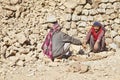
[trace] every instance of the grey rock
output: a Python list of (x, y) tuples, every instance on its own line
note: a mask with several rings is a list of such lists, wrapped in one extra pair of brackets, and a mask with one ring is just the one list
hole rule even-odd
[(93, 16), (88, 16), (88, 21), (93, 21), (94, 20)]
[(72, 21), (79, 21), (80, 20), (80, 16), (79, 16), (75, 14), (73, 14), (72, 17)]
[(117, 50), (118, 48), (118, 47), (115, 43), (111, 43), (110, 45), (109, 43), (109, 47), (112, 49)]
[(89, 10), (85, 9), (82, 11), (82, 14), (87, 16), (89, 14)]
[(100, 8), (96, 10), (100, 13), (105, 13), (106, 12), (105, 9), (100, 9)]
[(98, 13), (99, 12), (95, 9), (91, 9), (89, 13), (90, 15), (94, 15)]
[(106, 14), (110, 14), (114, 13), (114, 9), (106, 9)]
[(88, 20), (87, 16), (80, 16), (80, 19), (83, 21), (87, 21)]
[(100, 9), (106, 9), (107, 5), (105, 3), (101, 3), (99, 6)]
[(111, 38), (115, 37), (118, 33), (116, 31), (112, 31), (110, 32)]
[(84, 27), (88, 25), (87, 24), (86, 22), (80, 22), (78, 26), (80, 27)]

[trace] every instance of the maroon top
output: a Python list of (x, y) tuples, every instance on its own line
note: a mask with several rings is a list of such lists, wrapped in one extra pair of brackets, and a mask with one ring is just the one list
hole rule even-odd
[(106, 31), (104, 27), (101, 27), (99, 31), (97, 32), (98, 33), (94, 32), (94, 28), (92, 26), (88, 33), (86, 37), (86, 44), (89, 40), (91, 35), (93, 36), (95, 42), (98, 41), (96, 42), (100, 42), (101, 38), (105, 35), (105, 31)]

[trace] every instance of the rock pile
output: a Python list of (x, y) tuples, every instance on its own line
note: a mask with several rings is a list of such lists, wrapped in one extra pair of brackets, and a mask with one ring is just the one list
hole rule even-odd
[(120, 40), (119, 42), (120, 36), (120, 0), (92, 0), (92, 2), (88, 2), (87, 0), (40, 0), (0, 0), (0, 55), (2, 59), (4, 58), (14, 63), (10, 64), (11, 65), (19, 65), (24, 66), (26, 62), (36, 61), (38, 59), (43, 57), (40, 56), (44, 55), (41, 52), (41, 44), (43, 41), (47, 32), (49, 31), (47, 22), (53, 22), (56, 18), (62, 27), (63, 25), (63, 31), (68, 34), (72, 36), (76, 37), (82, 40), (83, 40), (87, 31), (94, 21), (99, 21), (105, 26), (107, 30), (106, 35), (106, 40), (107, 44), (110, 49), (116, 49), (120, 48)]

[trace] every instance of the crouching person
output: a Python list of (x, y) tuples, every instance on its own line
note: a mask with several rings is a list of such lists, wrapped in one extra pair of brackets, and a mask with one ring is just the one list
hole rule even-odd
[(94, 22), (93, 26), (91, 28), (88, 33), (86, 37), (86, 39), (83, 46), (85, 49), (86, 47), (87, 42), (90, 46), (91, 50), (91, 51), (97, 53), (95, 52), (99, 52), (105, 50), (106, 46), (105, 41), (105, 29), (102, 25), (102, 24), (98, 22)]
[(45, 41), (43, 43), (42, 47), (43, 53), (49, 57), (53, 62), (55, 58), (61, 58), (64, 56), (62, 55), (69, 54), (69, 50), (70, 44), (81, 45), (82, 44), (81, 41), (70, 36), (61, 31), (62, 27), (60, 27), (60, 25), (56, 22), (52, 22), (54, 23), (48, 23), (50, 24), (50, 28), (51, 28), (49, 32), (46, 37)]

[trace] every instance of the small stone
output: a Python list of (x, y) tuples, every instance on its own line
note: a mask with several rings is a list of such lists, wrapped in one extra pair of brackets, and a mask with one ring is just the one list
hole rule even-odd
[(113, 4), (114, 10), (118, 10), (119, 9), (120, 11), (120, 2), (116, 2), (114, 3)]
[(114, 22), (119, 24), (120, 23), (120, 19), (116, 18), (114, 21)]
[(13, 6), (14, 5), (18, 4), (22, 2), (22, 0), (10, 0), (10, 2)]
[(93, 7), (88, 3), (83, 7), (86, 9), (91, 9)]
[(94, 20), (97, 21), (103, 21), (105, 19), (102, 17), (103, 16), (99, 14), (99, 15), (94, 16)]
[(95, 9), (91, 9), (89, 13), (90, 15), (94, 15), (98, 13), (99, 12)]
[(65, 9), (65, 6), (60, 6), (59, 8), (63, 10)]
[(112, 49), (117, 50), (118, 48), (118, 47), (115, 43), (111, 43), (110, 45), (109, 43), (109, 47)]
[(82, 14), (87, 16), (89, 14), (89, 10), (85, 9), (82, 11)]
[(75, 55), (79, 52), (80, 48), (80, 46), (75, 45), (71, 45), (70, 50), (73, 51), (74, 56)]
[(25, 34), (21, 32), (21, 33), (16, 34), (16, 38), (20, 44), (22, 44), (26, 41), (28, 40), (25, 35)]
[(116, 31), (112, 31), (110, 32), (111, 38), (114, 38), (118, 33)]
[(56, 2), (54, 1), (49, 1), (49, 5), (53, 7), (57, 6), (56, 5)]
[(2, 2), (5, 4), (10, 5), (10, 0), (3, 0)]
[(71, 22), (71, 27), (72, 29), (76, 29), (76, 27), (77, 27), (75, 22)]
[(108, 2), (110, 0), (101, 0), (101, 2)]
[(88, 21), (93, 21), (94, 19), (92, 16), (88, 16)]
[(88, 71), (88, 66), (86, 65), (81, 64), (78, 62), (73, 62), (75, 63), (71, 63), (67, 70), (67, 72), (75, 72), (84, 73)]
[(70, 29), (70, 25), (71, 23), (70, 22), (66, 22), (64, 25), (64, 28), (69, 29)]
[(106, 38), (106, 45), (108, 45), (112, 43), (114, 41), (110, 38)]
[(6, 5), (4, 8), (4, 9), (14, 11), (18, 10), (13, 6)]
[(114, 14), (114, 13), (110, 15), (110, 19), (112, 19), (112, 20), (116, 18), (117, 18), (117, 14)]
[(85, 22), (80, 22), (78, 26), (81, 27), (86, 27), (87, 25), (87, 23)]
[(116, 36), (114, 39), (114, 41), (119, 47), (120, 49), (120, 36)]
[(99, 6), (100, 9), (106, 9), (107, 5), (105, 3), (101, 3)]
[(114, 9), (106, 9), (106, 14), (110, 14), (114, 13)]
[(24, 10), (25, 9), (21, 6), (17, 5), (15, 6), (17, 10), (15, 16), (16, 18), (20, 17), (21, 14)]
[(107, 9), (110, 9), (114, 8), (112, 4), (113, 3), (107, 3), (106, 6)]
[(80, 16), (79, 16), (75, 14), (73, 14), (72, 17), (72, 21), (79, 21), (80, 20)]
[(16, 64), (18, 66), (24, 67), (23, 66), (25, 65), (23, 61), (19, 60)]
[(68, 32), (69, 35), (72, 36), (76, 36), (77, 34), (77, 30), (75, 29), (70, 29)]
[(19, 51), (20, 54), (28, 54), (30, 51), (30, 49), (28, 48), (20, 48)]
[(79, 4), (85, 4), (86, 2), (86, 0), (79, 0)]
[(5, 15), (5, 17), (13, 17), (13, 13), (14, 15), (13, 11), (8, 10), (4, 11), (6, 12)]
[(82, 12), (83, 6), (77, 6), (75, 9), (74, 13), (76, 14), (80, 14)]
[(73, 9), (69, 8), (65, 8), (64, 12), (65, 10), (65, 13), (71, 14), (75, 11)]
[(72, 8), (72, 9), (76, 7), (78, 3), (76, 1), (72, 0), (68, 0), (63, 4), (68, 8)]
[(105, 13), (106, 12), (105, 9), (98, 9), (96, 10), (100, 13)]
[(65, 20), (70, 21), (72, 16), (70, 15), (72, 14), (65, 14), (64, 17), (65, 15)]
[(109, 0), (109, 2), (115, 2), (117, 0)]
[(80, 19), (83, 21), (87, 21), (88, 20), (87, 16), (80, 16)]

